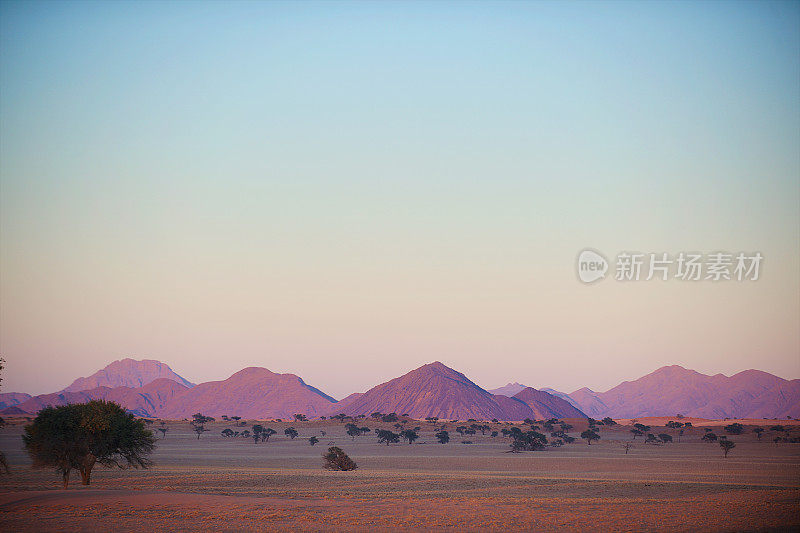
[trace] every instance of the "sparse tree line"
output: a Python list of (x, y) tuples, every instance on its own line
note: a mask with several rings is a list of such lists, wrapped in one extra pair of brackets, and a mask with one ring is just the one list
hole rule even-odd
[[(146, 468), (152, 464), (147, 457), (155, 448), (154, 432), (160, 432), (163, 440), (168, 430), (165, 421), (136, 418), (114, 402), (94, 400), (87, 403), (44, 408), (24, 429), (23, 442), (35, 468), (52, 467), (59, 473), (66, 489), (72, 470), (78, 470), (83, 484), (89, 485), (94, 465), (124, 468)], [(463, 438), (477, 435), (510, 439), (509, 452), (539, 451), (576, 442), (576, 438), (567, 433), (575, 427), (556, 418), (538, 422), (529, 418), (523, 421), (525, 426), (521, 427), (507, 423), (497, 431), (498, 420), (492, 420), (494, 426), (471, 419), (457, 426), (458, 420), (441, 421), (436, 417), (427, 417), (424, 421), (429, 424), (438, 443), (444, 445), (452, 441), (448, 424), (456, 426), (451, 429)], [(353, 440), (373, 433), (378, 444), (413, 444), (420, 439), (422, 427), (407, 425), (416, 421), (405, 415), (375, 413), (369, 416), (376, 423), (391, 424), (390, 428), (371, 428), (354, 422), (368, 418), (362, 415), (353, 417), (342, 414), (329, 417), (344, 424), (344, 433)], [(725, 458), (736, 445), (728, 436), (746, 434), (746, 427), (739, 423), (732, 423), (722, 428), (728, 435), (717, 435), (710, 427), (703, 428), (702, 442), (719, 444)], [(256, 422), (248, 429), (223, 429), (220, 436), (231, 439), (253, 439), (254, 444), (265, 443), (279, 431)], [(634, 441), (641, 436), (645, 444), (667, 444), (673, 442), (673, 434), (655, 432), (651, 427), (634, 420), (630, 432)], [(339, 447), (331, 446), (323, 456), (325, 468), (344, 471), (357, 469), (357, 465)], [(607, 417), (601, 420), (587, 419), (588, 428), (580, 433), (580, 438), (590, 446), (601, 439), (600, 428), (616, 426), (617, 422)], [(790, 437), (784, 425), (771, 425), (767, 429), (757, 426), (750, 429), (759, 442), (767, 431), (779, 434), (772, 437), (772, 442), (800, 442), (800, 437)], [(189, 422), (190, 429), (200, 438), (214, 418), (197, 412)], [(677, 432), (679, 442), (685, 431), (693, 428), (692, 423), (669, 420), (664, 427)], [(221, 416), (223, 421), (232, 422), (239, 428), (247, 427), (247, 422), (236, 416)], [(289, 425), (282, 433), (292, 441), (299, 437), (299, 430)], [(293, 420), (298, 423), (310, 422), (304, 414), (295, 414)], [(312, 447), (321, 441), (318, 436), (312, 435), (306, 439)], [(633, 442), (624, 442), (625, 454), (633, 447)], [(472, 440), (462, 440), (462, 444), (471, 444)], [(0, 467), (6, 466), (1, 455)], [(320, 430), (320, 436), (325, 437), (327, 432)]]

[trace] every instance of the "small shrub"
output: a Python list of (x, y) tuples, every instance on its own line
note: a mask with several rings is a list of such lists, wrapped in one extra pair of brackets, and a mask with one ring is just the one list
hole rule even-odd
[(341, 448), (333, 446), (328, 449), (322, 456), (324, 460), (324, 465), (322, 466), (326, 469), (340, 471), (349, 471), (357, 469), (357, 465)]

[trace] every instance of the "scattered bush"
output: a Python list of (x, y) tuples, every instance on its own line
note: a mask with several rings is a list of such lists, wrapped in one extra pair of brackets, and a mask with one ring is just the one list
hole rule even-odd
[(341, 448), (333, 446), (333, 447), (328, 448), (327, 452), (322, 455), (324, 462), (323, 467), (326, 469), (340, 471), (349, 471), (357, 469), (357, 465)]
[(400, 435), (389, 430), (377, 429), (376, 430), (379, 444), (386, 442), (387, 446), (391, 443), (398, 443), (400, 439)]
[(731, 434), (738, 435), (742, 433), (744, 429), (743, 425), (739, 423), (734, 423), (724, 427), (725, 431)]
[(412, 443), (420, 437), (414, 430), (410, 429), (406, 429), (400, 433), (400, 437), (408, 442), (408, 444), (414, 444)]

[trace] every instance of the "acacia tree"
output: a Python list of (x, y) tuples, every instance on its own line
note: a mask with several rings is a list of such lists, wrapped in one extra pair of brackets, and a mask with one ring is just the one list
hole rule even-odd
[(600, 439), (600, 435), (592, 429), (589, 429), (581, 433), (581, 438), (587, 440), (588, 445), (591, 445), (592, 440), (598, 440)]
[(742, 433), (744, 429), (743, 425), (739, 423), (734, 423), (724, 427), (725, 431), (731, 434), (737, 435)]
[(277, 433), (277, 431), (272, 428), (267, 428), (262, 431), (261, 436), (262, 442), (268, 442), (270, 437), (271, 436)]
[(716, 434), (712, 432), (707, 432), (709, 433), (705, 433), (701, 439), (703, 441), (708, 442), (712, 442), (717, 440), (717, 436)]
[(191, 424), (192, 429), (197, 435), (197, 439), (199, 440), (201, 434), (207, 431), (211, 431), (205, 429), (204, 425), (197, 423), (193, 421)]
[(440, 444), (444, 444), (448, 443), (450, 439), (449, 434), (447, 431), (443, 430), (435, 434), (435, 436), (439, 442)]
[(762, 427), (756, 426), (758, 427), (754, 427), (752, 431), (757, 435), (757, 438), (759, 442), (761, 440), (761, 436), (764, 430)]
[(729, 451), (735, 447), (735, 443), (732, 441), (726, 439), (722, 439), (719, 443), (724, 452), (724, 456), (726, 459), (729, 452)]
[(544, 434), (534, 431), (522, 432), (518, 427), (513, 427), (511, 431), (512, 441), (510, 445), (512, 452), (527, 451), (532, 451), (543, 450), (548, 442), (546, 437)]
[(191, 416), (193, 420), (189, 423), (192, 429), (197, 435), (198, 441), (201, 435), (201, 434), (207, 431), (211, 431), (205, 429), (204, 424), (210, 422), (214, 421), (214, 417), (205, 416), (200, 413), (197, 413)]
[(263, 426), (259, 424), (254, 424), (252, 427), (252, 437), (254, 441), (254, 445), (258, 443), (264, 430)]
[(352, 441), (358, 436), (362, 434), (361, 428), (352, 423), (347, 423), (345, 426), (346, 434), (352, 437)]
[(387, 446), (391, 443), (399, 443), (400, 435), (389, 430), (377, 429), (376, 430), (379, 444), (385, 442)]
[(411, 429), (406, 429), (401, 432), (400, 435), (402, 439), (407, 441), (409, 445), (414, 443), (413, 442), (419, 438), (417, 432)]
[(284, 429), (284, 434), (288, 436), (293, 440), (294, 440), (294, 438), (298, 436), (298, 433), (296, 429), (292, 427), (291, 427)]
[(141, 420), (137, 420), (116, 403), (99, 400), (93, 400), (85, 404), (75, 404), (46, 408), (39, 412), (33, 423), (25, 427), (23, 438), (24, 445), (36, 468), (53, 467), (62, 475), (64, 488), (67, 488), (71, 470), (76, 469), (80, 472), (83, 485), (89, 485), (91, 472), (96, 463), (109, 467), (148, 468), (152, 463), (147, 457), (154, 449), (155, 438)]

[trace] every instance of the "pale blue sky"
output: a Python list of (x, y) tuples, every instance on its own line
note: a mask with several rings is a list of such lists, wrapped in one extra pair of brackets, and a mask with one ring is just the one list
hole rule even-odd
[[(489, 388), (512, 381), (571, 390), (586, 385), (600, 390), (673, 362), (711, 373), (756, 368), (800, 378), (800, 4), (795, 2), (621, 3), (386, 3), (3, 2), (0, 6), (0, 351), (9, 362), (4, 389), (47, 393), (122, 356), (161, 358), (194, 382), (222, 378), (250, 363), (296, 373), (336, 397), (362, 389), (427, 361), (442, 360)], [(766, 256), (763, 279), (752, 286), (604, 285), (595, 289), (577, 284), (572, 268), (576, 253), (587, 245), (607, 252), (760, 251)], [(346, 383), (331, 375), (338, 359), (356, 370)]]

